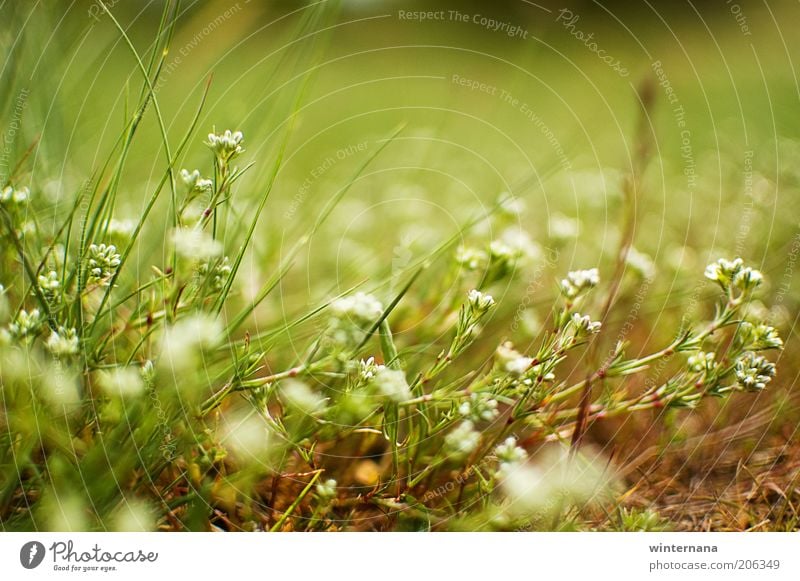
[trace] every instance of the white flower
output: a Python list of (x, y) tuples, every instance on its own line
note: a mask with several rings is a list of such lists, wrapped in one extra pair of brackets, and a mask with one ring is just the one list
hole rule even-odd
[(365, 336), (370, 327), (379, 319), (383, 312), (383, 305), (371, 295), (361, 292), (335, 300), (331, 305), (332, 316), (329, 322), (329, 333), (334, 342), (340, 345), (358, 344)]
[(57, 357), (73, 355), (77, 354), (79, 350), (79, 339), (75, 328), (66, 329), (60, 326), (57, 331), (52, 331), (46, 343), (47, 348)]
[(307, 414), (311, 414), (325, 407), (326, 399), (316, 393), (305, 383), (298, 380), (289, 379), (281, 383), (281, 393), (290, 405), (298, 409)]
[(743, 259), (737, 258), (732, 261), (724, 259), (719, 259), (718, 261), (707, 266), (705, 272), (705, 277), (719, 284), (726, 289), (733, 277), (743, 266)]
[(108, 392), (113, 395), (124, 396), (136, 396), (144, 393), (145, 385), (140, 372), (136, 367), (118, 367), (108, 371), (101, 371), (99, 375), (99, 384)]
[(210, 191), (213, 186), (213, 180), (202, 178), (200, 172), (196, 169), (191, 172), (185, 169), (182, 169), (179, 174), (180, 179), (186, 195), (190, 199), (200, 194)]
[(107, 235), (117, 241), (124, 241), (129, 239), (132, 235), (138, 223), (130, 219), (120, 219), (112, 218), (109, 222), (107, 231)]
[(448, 455), (455, 459), (459, 459), (465, 457), (474, 451), (478, 446), (480, 439), (480, 434), (474, 429), (474, 425), (469, 419), (462, 422), (445, 437), (445, 445)]
[(747, 352), (736, 361), (735, 368), (735, 374), (740, 385), (745, 391), (759, 391), (763, 390), (776, 374), (775, 365), (767, 360), (763, 357), (752, 352)]
[(18, 339), (29, 337), (38, 334), (42, 322), (42, 318), (39, 309), (34, 309), (29, 312), (25, 310), (21, 310), (18, 314), (14, 322), (10, 325), (8, 330), (11, 336)]
[(193, 228), (176, 228), (172, 234), (172, 241), (177, 255), (189, 261), (196, 262), (207, 261), (218, 257), (222, 255), (223, 249), (222, 244), (203, 231)]
[(521, 199), (508, 192), (502, 192), (498, 198), (498, 208), (506, 215), (514, 217), (520, 216), (525, 210), (526, 206), (525, 202)]
[(220, 439), (222, 444), (234, 454), (239, 460), (247, 462), (264, 463), (266, 457), (271, 450), (271, 433), (266, 422), (261, 416), (250, 413), (239, 412), (223, 416)]
[(700, 351), (688, 357), (687, 361), (687, 365), (690, 371), (697, 372), (707, 372), (713, 370), (715, 363), (715, 353), (711, 352), (704, 352)]
[(468, 303), (473, 312), (479, 316), (484, 314), (495, 305), (495, 301), (491, 295), (483, 293), (475, 289), (469, 291), (468, 296)]
[(599, 282), (599, 275), (597, 267), (586, 270), (581, 270), (569, 272), (566, 278), (561, 281), (561, 291), (564, 296), (569, 299), (574, 299), (596, 286)]
[(220, 134), (209, 133), (208, 138), (207, 145), (211, 148), (221, 163), (225, 164), (244, 151), (241, 145), (243, 139), (243, 135), (241, 131), (232, 132), (227, 129), (224, 133)]
[(336, 489), (338, 484), (335, 479), (328, 479), (316, 485), (316, 492), (318, 496), (322, 499), (326, 500), (330, 500), (336, 496)]
[(488, 254), (482, 250), (470, 247), (461, 246), (457, 250), (455, 259), (458, 264), (471, 271), (477, 270), (485, 267), (488, 262), (489, 258)]
[(361, 360), (358, 365), (358, 375), (362, 381), (369, 381), (373, 379), (379, 371), (385, 369), (384, 365), (376, 364), (374, 357), (370, 357), (366, 360)]
[(640, 252), (636, 248), (631, 247), (628, 252), (626, 262), (637, 275), (643, 279), (649, 281), (655, 277), (656, 271), (655, 265), (650, 256), (644, 253)]
[(593, 322), (588, 315), (582, 315), (578, 313), (573, 313), (571, 317), (571, 322), (574, 328), (574, 334), (576, 338), (582, 338), (599, 332), (602, 325), (600, 321)]
[(524, 356), (513, 348), (513, 344), (509, 342), (505, 342), (498, 347), (496, 351), (497, 360), (503, 370), (515, 376), (521, 376), (530, 369), (534, 361), (532, 358)]
[(762, 284), (764, 280), (763, 274), (758, 270), (753, 269), (749, 267), (745, 267), (736, 273), (733, 279), (733, 285), (744, 293), (749, 293)]
[(338, 299), (331, 304), (331, 309), (334, 315), (341, 317), (348, 317), (353, 319), (360, 323), (374, 323), (381, 315), (383, 311), (383, 306), (376, 298), (371, 295), (361, 292), (359, 292), (354, 295), (349, 296)]
[(724, 259), (720, 259), (715, 263), (708, 265), (705, 271), (706, 278), (719, 284), (722, 289), (727, 292), (730, 287), (736, 288), (744, 295), (748, 295), (759, 286), (763, 283), (764, 278), (761, 272), (749, 267), (745, 267), (742, 259), (738, 257), (731, 261)]
[(499, 413), (497, 400), (491, 398), (490, 394), (482, 393), (472, 393), (467, 401), (464, 401), (459, 407), (459, 413), (464, 417), (473, 421), (491, 421), (498, 417)]
[(121, 262), (120, 257), (114, 245), (98, 244), (91, 244), (88, 253), (88, 285), (99, 284), (106, 285), (108, 281), (116, 272)]
[(507, 508), (510, 512), (524, 515), (537, 514), (552, 514), (563, 509), (565, 504), (581, 505), (600, 498), (609, 492), (614, 481), (614, 475), (609, 469), (607, 460), (598, 455), (581, 452), (571, 458), (567, 449), (558, 449), (548, 448), (537, 455), (535, 464), (526, 463), (517, 465), (514, 470), (505, 471), (502, 486), (510, 502)]
[(526, 451), (517, 445), (517, 438), (512, 436), (496, 447), (494, 453), (498, 460), (499, 464), (496, 476), (499, 480), (503, 480), (509, 477), (510, 474), (527, 460), (528, 456)]
[(491, 261), (501, 266), (503, 270), (508, 270), (512, 269), (519, 263), (525, 264), (541, 258), (542, 254), (541, 247), (532, 240), (527, 232), (519, 228), (508, 228), (502, 232), (500, 238), (491, 242), (489, 248)]
[(162, 342), (161, 362), (177, 369), (186, 369), (195, 364), (197, 355), (204, 350), (216, 347), (222, 340), (224, 331), (220, 322), (210, 315), (198, 313), (179, 320), (172, 326), (165, 330)]
[(412, 398), (409, 386), (403, 371), (383, 367), (376, 372), (372, 383), (382, 395), (396, 402), (402, 402)]
[(530, 369), (533, 362), (533, 358), (521, 356), (505, 363), (504, 368), (509, 374), (516, 376), (520, 376), (526, 373)]
[(518, 446), (516, 437), (510, 436), (502, 443), (496, 447), (494, 452), (498, 460), (503, 463), (509, 463), (516, 464), (524, 462), (528, 456), (525, 450)]
[(61, 286), (58, 274), (56, 271), (50, 271), (45, 275), (39, 275), (37, 281), (40, 289), (44, 297), (51, 302), (56, 302), (59, 297), (59, 290)]
[(576, 219), (564, 215), (559, 213), (555, 213), (550, 216), (549, 223), (549, 232), (550, 238), (557, 242), (562, 243), (577, 238), (580, 228), (580, 222)]
[(0, 203), (8, 205), (15, 205), (20, 206), (26, 204), (29, 198), (29, 189), (26, 187), (16, 189), (10, 186), (7, 186), (0, 191)]

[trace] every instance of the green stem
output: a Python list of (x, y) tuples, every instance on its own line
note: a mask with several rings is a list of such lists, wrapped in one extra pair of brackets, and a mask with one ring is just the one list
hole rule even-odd
[(283, 513), (281, 517), (270, 530), (270, 532), (275, 532), (279, 531), (285, 522), (309, 492), (324, 470), (321, 469), (316, 471), (315, 470), (313, 477), (297, 497), (287, 510)]

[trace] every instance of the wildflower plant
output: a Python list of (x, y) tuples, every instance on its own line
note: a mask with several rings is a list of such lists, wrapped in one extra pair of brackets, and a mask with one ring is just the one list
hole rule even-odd
[[(776, 353), (784, 347), (777, 324), (752, 308), (765, 286), (763, 274), (740, 258), (716, 260), (704, 272), (717, 292), (713, 305), (700, 303), (697, 316), (678, 323), (666, 315), (648, 343), (617, 328), (613, 301), (632, 298), (607, 261), (570, 271), (554, 259), (547, 269), (535, 226), (518, 195), (503, 195), (488, 230), (471, 221), (433, 250), (344, 287), (315, 262), (334, 245), (325, 228), (338, 228), (336, 207), (396, 139), (397, 130), (379, 142), (340, 188), (319, 180), (320, 195), (287, 221), (301, 231), (286, 250), (278, 245), (282, 225), (269, 204), (285, 183), (279, 180), (291, 131), (273, 146), (236, 130), (212, 131), (202, 145), (194, 134), (202, 118), (200, 109), (176, 148), (154, 92), (172, 30), (160, 30), (150, 66), (137, 57), (147, 78), (121, 138), (83, 190), (54, 210), (45, 203), (33, 172), (5, 176), (0, 191), (0, 377), (2, 381), (0, 463), (17, 469), (0, 471), (0, 520), (5, 530), (73, 529), (254, 530), (452, 529), (521, 530), (557, 528), (563, 521), (578, 523), (601, 503), (613, 515), (617, 480), (607, 460), (573, 437), (587, 426), (649, 412), (691, 413), (709, 399), (754, 397), (777, 384)], [(140, 139), (142, 115), (152, 110), (161, 136), (156, 148), (167, 157), (154, 184), (137, 182), (125, 168), (132, 162), (129, 145)], [(559, 250), (580, 242), (587, 223), (556, 213), (537, 217), (543, 233)], [(631, 269), (637, 282), (656, 283), (655, 261), (634, 249), (630, 240), (616, 270)], [(125, 213), (124, 193), (149, 185), (134, 214)], [(656, 527), (660, 520), (618, 512), (628, 528)], [(295, 268), (313, 240), (316, 245), (307, 257), (312, 276), (301, 278)], [(518, 285), (534, 270), (545, 284), (521, 291)], [(375, 260), (380, 262), (380, 225), (372, 232)], [(198, 170), (177, 169), (196, 154)], [(53, 229), (42, 226), (44, 213), (58, 222)], [(356, 271), (368, 267), (344, 253)], [(530, 319), (527, 332), (517, 329), (521, 317)], [(252, 161), (264, 175), (248, 176)]]

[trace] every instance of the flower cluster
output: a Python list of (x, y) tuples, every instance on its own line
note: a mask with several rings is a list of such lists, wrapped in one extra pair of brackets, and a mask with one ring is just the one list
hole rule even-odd
[(402, 402), (411, 398), (411, 392), (404, 372), (400, 370), (390, 369), (380, 365), (372, 379), (372, 383), (377, 389), (380, 394), (389, 399), (396, 402)]
[(57, 271), (50, 271), (45, 275), (39, 275), (37, 281), (39, 288), (46, 300), (51, 303), (56, 303), (59, 301), (60, 297), (59, 291), (61, 287), (60, 280)]
[(67, 328), (60, 326), (57, 331), (52, 331), (46, 343), (46, 345), (50, 352), (57, 357), (69, 356), (77, 354), (79, 350), (79, 339), (75, 328)]
[(24, 187), (19, 189), (16, 189), (10, 186), (7, 186), (0, 191), (0, 204), (7, 206), (24, 206), (28, 202), (30, 193), (28, 188)]
[(332, 315), (328, 327), (328, 332), (331, 339), (334, 343), (341, 346), (354, 345), (362, 341), (368, 331), (377, 321), (383, 313), (383, 305), (374, 296), (361, 292), (335, 300), (330, 306)]
[[(716, 262), (711, 264), (706, 268), (705, 273), (706, 278), (716, 283), (735, 300), (740, 300), (751, 295), (754, 290), (763, 283), (764, 278), (761, 272), (750, 267), (745, 267), (742, 259), (737, 257), (733, 260), (720, 259)], [(733, 291), (735, 290), (739, 291), (740, 295), (734, 298)]]
[(475, 289), (469, 291), (468, 296), (468, 303), (469, 307), (472, 311), (473, 315), (477, 317), (481, 316), (490, 310), (495, 305), (495, 301), (491, 295), (483, 293)]
[(8, 330), (12, 338), (17, 339), (24, 339), (37, 335), (40, 329), (42, 322), (42, 317), (39, 309), (34, 308), (29, 312), (25, 310), (21, 310), (18, 314), (13, 323), (10, 324)]
[(598, 321), (592, 321), (588, 315), (582, 315), (578, 313), (572, 313), (570, 320), (572, 327), (575, 339), (578, 340), (582, 339), (597, 333), (600, 331), (602, 324)]
[(121, 262), (120, 257), (114, 245), (99, 244), (93, 244), (89, 246), (88, 257), (88, 277), (87, 284), (91, 286), (94, 285), (104, 285), (108, 284), (108, 280), (115, 274)]
[(473, 422), (467, 420), (463, 421), (445, 437), (445, 449), (448, 456), (455, 460), (461, 459), (467, 456), (476, 449), (480, 441), (480, 433), (476, 431)]
[(318, 497), (323, 500), (328, 501), (336, 497), (336, 489), (338, 484), (335, 479), (328, 479), (316, 485), (315, 489)]
[(511, 342), (505, 342), (498, 347), (496, 351), (496, 358), (502, 369), (506, 372), (517, 377), (521, 376), (529, 370), (534, 362), (533, 358), (525, 356), (515, 350)]
[(501, 280), (514, 272), (518, 266), (528, 264), (541, 258), (543, 253), (541, 247), (532, 240), (526, 231), (516, 228), (509, 228), (501, 233), (500, 237), (490, 242), (486, 250), (474, 247), (462, 246), (458, 248), (455, 259), (458, 264), (469, 271), (485, 270), (483, 280), (485, 285)]
[(484, 393), (472, 393), (468, 399), (459, 406), (459, 413), (465, 418), (474, 422), (485, 421), (491, 421), (497, 418), (499, 413), (497, 400), (492, 398), (490, 394)]
[(517, 437), (511, 436), (495, 448), (494, 453), (499, 463), (499, 466), (496, 474), (497, 478), (502, 480), (510, 474), (514, 469), (522, 464), (528, 459), (528, 455), (526, 451), (518, 445)]
[(209, 286), (213, 292), (220, 292), (225, 286), (232, 272), (228, 257), (226, 256), (219, 260), (200, 263), (197, 268), (197, 275), (199, 279)]
[(688, 357), (687, 362), (687, 367), (691, 372), (700, 373), (709, 373), (715, 368), (715, 352), (706, 352), (700, 351)]
[(385, 366), (376, 363), (374, 357), (370, 357), (364, 361), (363, 359), (358, 362), (358, 377), (363, 382), (370, 382), (381, 370), (385, 369)]
[(737, 344), (745, 349), (758, 350), (781, 349), (783, 346), (783, 342), (775, 328), (764, 323), (754, 324), (744, 320), (739, 326), (737, 337)]
[(561, 281), (560, 287), (562, 295), (569, 300), (573, 300), (581, 296), (599, 284), (599, 273), (597, 268), (569, 272), (566, 278)]
[(232, 132), (228, 130), (221, 134), (209, 133), (207, 144), (216, 156), (220, 166), (226, 165), (234, 158), (244, 151), (242, 145), (243, 139), (243, 135), (241, 131)]
[(743, 356), (738, 359), (735, 364), (735, 374), (739, 384), (745, 391), (762, 391), (775, 375), (775, 367), (774, 363), (770, 362), (763, 357), (752, 352), (746, 352)]
[(180, 183), (183, 189), (187, 202), (202, 194), (209, 192), (213, 186), (213, 180), (202, 178), (200, 172), (196, 169), (191, 172), (183, 168), (179, 173)]

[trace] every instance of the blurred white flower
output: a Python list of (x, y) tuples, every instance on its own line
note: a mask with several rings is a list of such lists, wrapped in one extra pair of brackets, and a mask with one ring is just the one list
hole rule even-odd
[(656, 268), (654, 263), (650, 256), (637, 250), (636, 248), (631, 247), (628, 252), (626, 262), (637, 276), (647, 281), (652, 280), (656, 274)]
[(396, 402), (402, 402), (411, 399), (411, 392), (404, 372), (400, 370), (391, 369), (384, 367), (376, 371), (375, 376), (372, 382), (382, 395)]
[(207, 314), (197, 313), (178, 320), (175, 324), (166, 328), (162, 339), (160, 364), (180, 370), (193, 366), (196, 362), (196, 358), (203, 350), (212, 349), (222, 342), (224, 330), (218, 319)]
[(549, 236), (554, 242), (562, 244), (578, 237), (580, 228), (580, 222), (576, 219), (572, 218), (560, 213), (553, 213), (549, 219)]
[(466, 457), (476, 449), (480, 441), (480, 433), (475, 430), (474, 425), (471, 421), (467, 420), (461, 422), (458, 426), (447, 434), (445, 438), (445, 446), (447, 455), (456, 460)]
[(499, 413), (497, 400), (493, 399), (490, 394), (484, 393), (472, 393), (467, 400), (462, 403), (459, 407), (459, 413), (465, 418), (475, 422), (482, 421), (491, 421), (498, 417)]
[(142, 394), (145, 389), (145, 384), (138, 368), (132, 367), (117, 367), (113, 369), (101, 371), (98, 377), (98, 382), (103, 389), (111, 395), (122, 396), (137, 396)]
[(326, 399), (312, 390), (307, 384), (298, 380), (289, 379), (281, 382), (281, 393), (289, 405), (307, 414), (311, 414), (325, 408)]
[(59, 327), (57, 331), (52, 331), (46, 343), (47, 348), (57, 357), (68, 356), (77, 354), (79, 350), (79, 339), (75, 328), (67, 329), (63, 327)]
[(223, 251), (222, 244), (203, 231), (195, 228), (176, 228), (172, 234), (172, 241), (177, 255), (191, 262), (198, 262), (207, 261), (221, 256)]

